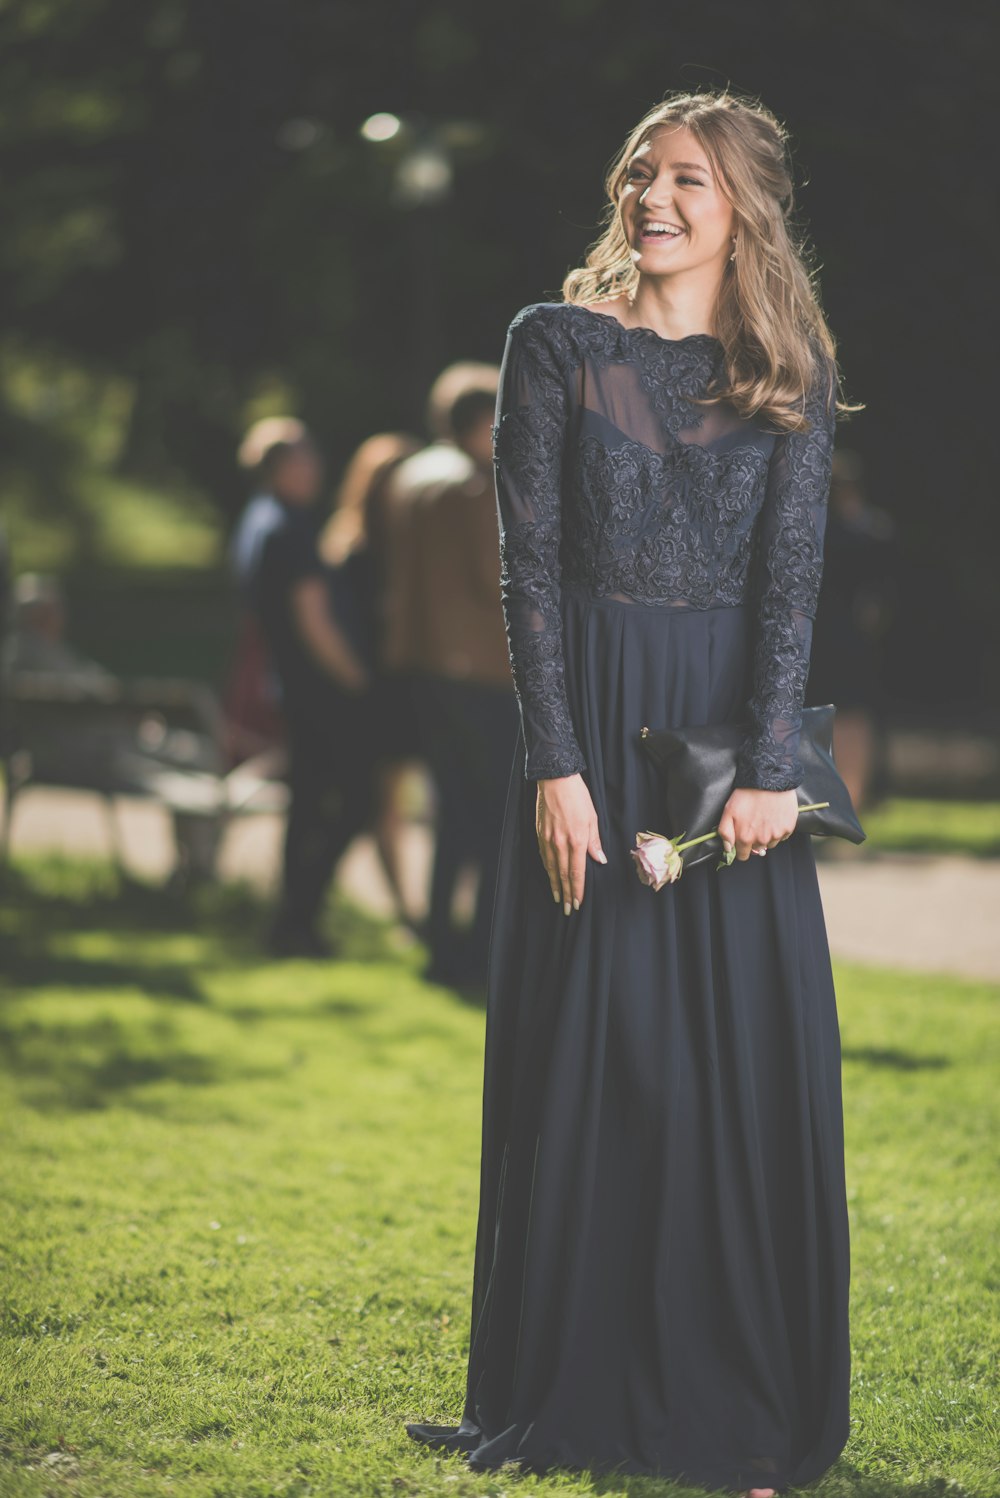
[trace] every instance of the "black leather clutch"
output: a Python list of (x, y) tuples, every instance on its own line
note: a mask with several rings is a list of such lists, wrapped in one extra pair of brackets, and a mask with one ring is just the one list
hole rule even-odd
[[(663, 835), (689, 840), (715, 829), (735, 782), (737, 753), (749, 726), (743, 722), (664, 729), (641, 728), (640, 741), (663, 777), (665, 794)], [(834, 764), (832, 750), (834, 703), (803, 708), (798, 753), (806, 774), (796, 793), (800, 807), (823, 801), (829, 805), (798, 813), (798, 823), (814, 835), (843, 837), (858, 845), (867, 837), (856, 816), (849, 792)], [(717, 835), (683, 853), (685, 867), (720, 855), (723, 845)]]

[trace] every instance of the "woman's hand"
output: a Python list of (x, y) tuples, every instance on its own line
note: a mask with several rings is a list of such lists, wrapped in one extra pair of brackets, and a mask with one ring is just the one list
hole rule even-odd
[(739, 787), (731, 792), (718, 823), (719, 834), (727, 851), (735, 844), (738, 859), (746, 862), (751, 852), (773, 847), (787, 838), (796, 827), (798, 800), (795, 788), (779, 791)]
[(562, 900), (565, 915), (580, 907), (584, 893), (587, 854), (603, 864), (608, 862), (601, 845), (596, 811), (588, 787), (581, 774), (577, 772), (569, 776), (539, 780), (536, 804), (536, 831), (542, 860), (547, 872), (554, 900)]
[(326, 673), (346, 692), (355, 696), (363, 695), (371, 685), (370, 674), (332, 612), (326, 585), (321, 577), (311, 575), (299, 580), (293, 588), (290, 597), (293, 618), (303, 644)]

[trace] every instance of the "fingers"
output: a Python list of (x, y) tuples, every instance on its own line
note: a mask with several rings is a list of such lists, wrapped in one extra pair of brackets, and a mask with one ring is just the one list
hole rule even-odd
[(569, 914), (571, 910), (578, 909), (583, 898), (587, 847), (586, 843), (577, 843), (557, 834), (542, 844), (542, 854), (554, 900), (563, 905), (564, 913)]
[(789, 832), (778, 834), (765, 830), (758, 829), (755, 833), (752, 828), (743, 831), (741, 835), (737, 835), (737, 857), (744, 861), (752, 854), (756, 856), (763, 856), (768, 851), (777, 847), (791, 835)]
[(588, 853), (588, 842), (583, 842), (570, 849), (569, 866), (569, 897), (572, 908), (579, 910), (584, 894), (586, 869), (586, 864)]
[(569, 865), (569, 845), (566, 836), (558, 830), (547, 830), (540, 819), (536, 829), (540, 855), (548, 877), (553, 900), (571, 908)]
[(606, 864), (608, 859), (605, 854), (601, 843), (599, 831), (595, 823), (594, 829), (588, 847), (588, 852), (596, 861)]
[(738, 819), (727, 809), (720, 818), (718, 825), (720, 839), (727, 850), (735, 846), (737, 859), (747, 861), (751, 855), (760, 857), (789, 838), (793, 829), (779, 833), (768, 823), (743, 817)]
[(568, 914), (571, 907), (570, 881), (570, 848), (568, 842), (561, 839), (557, 842), (555, 851), (556, 855), (558, 898), (562, 904), (564, 913)]
[(737, 858), (741, 861), (747, 861), (754, 841), (749, 824), (741, 821), (738, 829), (732, 812), (726, 810), (720, 818), (718, 829), (720, 837), (727, 851), (735, 845)]
[(558, 904), (561, 899), (561, 884), (558, 867), (558, 863), (554, 856), (547, 855), (543, 849), (543, 861), (549, 880), (553, 900)]
[[(591, 839), (577, 840), (571, 837), (555, 843), (553, 864), (555, 872), (554, 890), (556, 899), (562, 901), (564, 913), (568, 915), (573, 910), (579, 910), (584, 897), (585, 889), (587, 860), (591, 850)], [(607, 862), (602, 851), (598, 861)]]
[(593, 857), (598, 863), (607, 864), (607, 857), (603, 849), (596, 820), (582, 833), (577, 835), (557, 825), (553, 826), (540, 815), (536, 829), (540, 852), (549, 882), (553, 900), (562, 904), (565, 915), (580, 909), (584, 898), (588, 857)]

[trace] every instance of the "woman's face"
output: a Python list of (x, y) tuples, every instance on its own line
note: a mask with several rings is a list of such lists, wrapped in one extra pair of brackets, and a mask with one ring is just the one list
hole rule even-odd
[(647, 275), (663, 275), (715, 263), (721, 273), (734, 247), (731, 237), (736, 227), (733, 206), (718, 187), (708, 156), (692, 132), (684, 126), (660, 126), (632, 155), (625, 167), (625, 180), (619, 196), (620, 216), (637, 270)]

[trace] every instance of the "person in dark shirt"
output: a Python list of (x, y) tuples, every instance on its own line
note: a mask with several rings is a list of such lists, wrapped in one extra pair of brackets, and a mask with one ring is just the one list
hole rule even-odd
[(231, 558), (238, 582), (268, 646), (280, 686), (281, 704), (287, 728), (291, 801), (285, 837), (281, 899), (270, 934), (270, 947), (276, 955), (321, 956), (331, 951), (318, 929), (322, 903), (337, 863), (355, 836), (369, 825), (375, 808), (368, 712), (370, 675), (367, 666), (332, 611), (326, 570), (319, 555), (317, 501), (323, 480), (323, 464), (317, 447), (301, 423), (277, 417), (252, 427), (241, 448), (241, 462), (256, 472), (256, 492), (245, 509), (233, 540)]
[(409, 673), (387, 670), (384, 661), (388, 591), (388, 512), (390, 483), (399, 466), (424, 445), (416, 435), (403, 431), (382, 431), (366, 437), (347, 460), (334, 493), (332, 509), (319, 537), (319, 552), (329, 571), (333, 610), (372, 672), (372, 725), (378, 787), (373, 836), (380, 863), (394, 903), (397, 922), (419, 937), (421, 916), (410, 907), (407, 851), (411, 818), (409, 786), (413, 765), (424, 757)]

